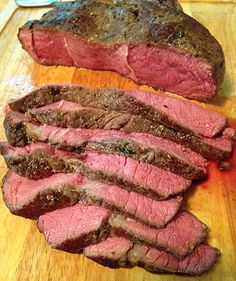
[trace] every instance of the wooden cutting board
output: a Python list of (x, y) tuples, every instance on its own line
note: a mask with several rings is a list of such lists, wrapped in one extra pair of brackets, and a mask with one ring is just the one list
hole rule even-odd
[[(26, 280), (37, 281), (71, 281), (75, 280), (82, 281), (157, 281), (184, 280), (195, 281), (199, 280), (214, 281), (236, 281), (236, 275), (236, 169), (230, 172), (219, 172), (215, 163), (210, 163), (209, 170), (209, 179), (191, 187), (185, 196), (184, 207), (189, 210), (210, 227), (207, 242), (220, 249), (222, 255), (219, 261), (209, 273), (199, 277), (188, 277), (165, 274), (154, 275), (140, 268), (111, 270), (98, 265), (80, 255), (74, 255), (51, 249), (47, 245), (42, 236), (37, 230), (35, 222), (11, 215), (0, 198), (0, 280), (7, 281), (22, 281)], [(39, 18), (45, 10), (41, 9), (19, 9), (15, 10), (13, 1), (6, 7), (0, 4), (0, 11), (4, 9), (8, 11), (8, 15), (0, 17), (0, 24), (5, 20), (0, 36), (0, 48), (1, 52), (0, 61), (0, 112), (9, 98), (19, 96), (26, 93), (34, 86), (40, 86), (46, 83), (78, 83), (84, 86), (95, 87), (112, 87), (129, 88), (156, 91), (144, 86), (140, 87), (131, 81), (111, 72), (99, 72), (70, 68), (41, 66), (33, 62), (31, 58), (22, 50), (17, 38), (17, 28), (30, 19)], [(236, 126), (236, 41), (235, 37), (236, 27), (236, 5), (231, 0), (231, 3), (192, 3), (184, 2), (183, 7), (185, 11), (192, 15), (209, 28), (222, 45), (225, 52), (227, 69), (225, 80), (220, 95), (207, 106), (225, 114), (229, 118), (232, 125)], [(6, 169), (4, 161), (0, 157), (0, 179), (4, 176)], [(0, 136), (1, 140), (5, 139), (3, 129), (1, 126)], [(236, 154), (233, 161), (236, 167)], [(4, 117), (0, 115), (1, 125)]]

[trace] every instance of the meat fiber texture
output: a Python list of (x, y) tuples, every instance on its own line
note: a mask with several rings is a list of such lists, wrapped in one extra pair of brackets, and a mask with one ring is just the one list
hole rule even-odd
[[(9, 112), (5, 120), (5, 129), (8, 140), (11, 144), (20, 146), (24, 145), (30, 141), (39, 141), (48, 142), (55, 145), (60, 148), (77, 151), (82, 149), (96, 151), (109, 154), (117, 154), (154, 165), (182, 176), (188, 179), (198, 179), (204, 177), (207, 172), (206, 170), (207, 162), (203, 157), (187, 148), (168, 140), (153, 136), (148, 134), (134, 133), (127, 134), (123, 132), (114, 130), (100, 130), (78, 129), (71, 128), (66, 129), (45, 125), (39, 126), (28, 122), (24, 122), (25, 116), (20, 117), (21, 113)], [(17, 131), (17, 140), (15, 137)]]
[[(163, 249), (177, 257), (182, 258), (191, 253), (197, 245), (200, 245), (206, 236), (206, 226), (191, 214), (186, 212), (180, 212), (174, 219), (163, 228), (159, 229), (148, 226), (128, 217), (121, 216), (120, 214), (112, 213), (106, 221), (106, 224), (101, 225), (97, 230), (100, 234), (105, 230), (107, 235), (117, 235), (130, 238), (133, 241), (140, 241), (147, 245)], [(78, 213), (82, 205), (77, 203), (76, 205), (62, 209), (47, 213), (39, 217), (38, 222), (38, 226), (40, 230), (44, 235), (49, 244), (56, 248), (60, 248), (60, 244), (64, 244), (70, 240), (74, 241), (76, 240), (80, 240), (81, 232), (84, 226), (78, 227), (80, 218), (74, 216), (75, 220), (67, 223), (67, 230), (61, 230), (61, 223), (69, 213)], [(86, 228), (87, 232), (92, 223), (88, 222)], [(77, 250), (81, 249), (80, 242), (78, 244)], [(57, 232), (60, 233), (60, 242), (58, 239)], [(73, 250), (77, 251), (75, 245)], [(97, 242), (99, 242), (100, 237), (98, 237)], [(63, 250), (67, 251), (65, 246)], [(68, 250), (70, 252), (70, 246)]]
[(158, 228), (162, 227), (175, 216), (180, 207), (182, 200), (181, 196), (162, 201), (157, 201), (133, 192), (129, 192), (117, 186), (104, 184), (97, 182), (91, 182), (77, 174), (73, 173), (63, 174), (55, 174), (48, 178), (40, 179), (36, 181), (27, 179), (9, 171), (3, 181), (3, 186), (4, 200), (10, 211), (15, 214), (31, 218), (35, 218), (44, 213), (58, 208), (72, 205), (79, 201), (82, 203), (95, 205), (104, 206), (128, 215), (135, 218), (140, 221), (154, 226)]
[(31, 179), (41, 179), (52, 175), (56, 173), (66, 173), (75, 172), (85, 176), (91, 180), (100, 181), (106, 183), (120, 185), (124, 188), (130, 191), (135, 191), (151, 198), (155, 199), (162, 200), (174, 195), (183, 193), (191, 185), (191, 181), (185, 179), (175, 174), (146, 163), (136, 161), (130, 158), (126, 158), (122, 156), (109, 154), (100, 154), (90, 151), (83, 154), (83, 155), (55, 149), (47, 144), (38, 142), (40, 143), (33, 143), (24, 147), (14, 147), (6, 143), (0, 143), (0, 152), (4, 157), (8, 167), (21, 176)]
[(57, 5), (54, 9), (43, 15), (42, 19), (27, 22), (19, 31), (18, 37), (24, 49), (39, 63), (47, 65), (60, 65), (82, 67), (97, 70), (112, 70), (132, 79), (138, 83), (148, 85), (182, 95), (186, 97), (201, 100), (209, 99), (215, 96), (224, 76), (224, 56), (221, 46), (205, 27), (182, 11), (178, 6), (171, 6), (162, 1), (135, 0), (131, 2), (123, 1), (111, 1), (107, 2), (96, 0), (89, 0), (85, 1), (79, 1)]
[(153, 248), (148, 247), (137, 243), (131, 243), (131, 241), (127, 239), (118, 237), (108, 237), (106, 240), (94, 245), (90, 246), (84, 249), (85, 256), (96, 261), (97, 263), (114, 268), (121, 267), (140, 266), (151, 272), (160, 272), (179, 273), (191, 275), (201, 275), (212, 268), (212, 267), (216, 262), (220, 254), (218, 250), (210, 246), (202, 244), (197, 247), (190, 255), (182, 259), (178, 259), (169, 253)]
[(78, 253), (85, 247), (92, 244), (97, 242), (102, 237), (106, 237), (106, 223), (109, 217), (109, 211), (105, 209), (99, 207), (93, 206), (86, 206), (78, 204), (77, 205), (61, 210), (57, 210), (57, 215), (56, 220), (53, 213), (48, 213), (42, 217), (38, 221), (38, 229), (45, 234), (46, 239), (51, 247)]

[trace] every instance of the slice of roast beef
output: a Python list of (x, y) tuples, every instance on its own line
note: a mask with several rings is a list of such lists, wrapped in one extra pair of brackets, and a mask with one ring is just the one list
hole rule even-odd
[[(73, 155), (72, 153), (60, 150), (57, 150), (45, 143), (38, 142), (24, 147), (14, 147), (8, 144), (9, 143), (0, 142), (0, 151), (1, 155), (3, 155), (8, 168), (12, 170), (19, 175), (31, 179), (41, 179), (47, 177), (56, 173), (71, 172), (74, 170), (72, 166), (70, 169), (70, 165), (66, 165), (67, 158), (63, 159), (63, 156)], [(78, 158), (77, 163), (78, 169), (81, 162), (80, 162)]]
[(131, 191), (135, 191), (146, 196), (156, 199), (167, 199), (168, 197), (184, 193), (191, 184), (191, 181), (168, 171), (146, 163), (138, 161), (118, 155), (106, 154), (99, 154), (95, 152), (89, 151), (85, 153), (84, 164), (82, 168), (82, 172), (84, 175), (92, 180), (102, 181), (108, 183), (114, 183), (122, 186)]
[(195, 217), (189, 213), (182, 211), (177, 214), (165, 227), (159, 229), (147, 226), (141, 223), (136, 220), (113, 213), (110, 218), (109, 222), (112, 227), (113, 231), (118, 235), (126, 236), (134, 241), (140, 241), (145, 242), (145, 244), (159, 248), (169, 252), (178, 257), (182, 258), (191, 253), (196, 246), (202, 242), (205, 238), (207, 233), (207, 229), (206, 225), (201, 222)]
[(3, 196), (6, 204), (10, 211), (14, 214), (30, 218), (36, 218), (40, 215), (46, 212), (67, 206), (73, 205), (77, 202), (107, 207), (112, 210), (116, 210), (121, 213), (126, 214), (148, 224), (158, 227), (163, 227), (168, 221), (172, 219), (180, 207), (182, 200), (180, 196), (163, 201), (157, 201), (133, 192), (129, 192), (117, 186), (111, 185), (107, 185), (102, 183), (89, 181), (76, 173), (60, 174), (56, 174), (44, 179), (35, 180), (31, 180), (22, 177), (9, 170), (3, 181)]
[(168, 128), (161, 124), (145, 119), (141, 116), (117, 112), (115, 111), (106, 111), (102, 109), (98, 109), (89, 107), (84, 107), (76, 103), (61, 100), (63, 101), (58, 102), (38, 108), (31, 109), (26, 112), (26, 115), (32, 119), (44, 124), (68, 128), (102, 129), (108, 130), (115, 129), (123, 131), (127, 133), (137, 132), (140, 133), (147, 133), (164, 138), (185, 146), (209, 159), (216, 160), (227, 158), (231, 155), (232, 149), (232, 141), (230, 138), (222, 137), (211, 139), (184, 133), (183, 132)]
[(3, 180), (2, 184), (3, 198), (6, 205), (12, 214), (28, 218), (35, 219), (46, 212), (52, 211), (56, 209), (61, 208), (68, 206), (74, 205), (78, 200), (78, 194), (73, 186), (77, 185), (82, 184), (83, 180), (81, 176), (77, 175), (71, 176), (71, 174), (57, 174), (45, 179), (39, 180), (29, 180), (23, 177), (18, 176), (18, 175), (11, 171), (8, 171)]
[(39, 63), (47, 65), (60, 65), (81, 67), (96, 70), (112, 70), (132, 79), (138, 83), (145, 84), (179, 94), (189, 98), (203, 100), (211, 98), (216, 95), (219, 86), (223, 79), (224, 71), (224, 56), (221, 46), (205, 27), (179, 9), (169, 7), (164, 1), (135, 0), (131, 2), (123, 1), (111, 1), (107, 2), (96, 0), (90, 1), (78, 1), (59, 5), (44, 15), (41, 19), (27, 22), (19, 31), (18, 37), (24, 49)]
[[(140, 241), (150, 246), (160, 248), (171, 253), (177, 257), (182, 258), (191, 253), (195, 247), (203, 241), (206, 236), (206, 226), (192, 215), (186, 212), (179, 212), (174, 219), (163, 228), (159, 229), (148, 226), (140, 223), (136, 220), (121, 215), (113, 212), (109, 217), (108, 222), (109, 226), (105, 226), (106, 232), (109, 229), (111, 236), (127, 237), (134, 242)], [(70, 207), (66, 208), (47, 213), (39, 217), (39, 221), (43, 221), (48, 227), (42, 230), (49, 244), (51, 246), (56, 239), (54, 233), (60, 233), (61, 223), (56, 217), (65, 217)], [(67, 227), (70, 229), (76, 229), (75, 222), (67, 222)], [(68, 236), (73, 241), (77, 235), (69, 231)], [(51, 235), (49, 235), (52, 218), (54, 219), (53, 232)], [(78, 243), (78, 250), (82, 248)], [(63, 251), (67, 251), (66, 247), (64, 247)], [(101, 228), (99, 232), (103, 232)], [(72, 206), (72, 209), (77, 207)], [(76, 250), (75, 245), (74, 250)]]
[(130, 158), (126, 158), (118, 155), (106, 154), (100, 154), (90, 151), (83, 154), (83, 155), (55, 149), (44, 143), (39, 142), (23, 147), (13, 147), (7, 143), (0, 143), (0, 152), (4, 157), (8, 167), (21, 176), (31, 179), (40, 179), (56, 173), (66, 173), (75, 172), (87, 177), (88, 179), (111, 184), (117, 184), (130, 191), (134, 191), (154, 199), (165, 199), (171, 196), (183, 193), (190, 186), (191, 182), (177, 175), (152, 165), (137, 161)]
[(110, 237), (105, 240), (97, 244), (86, 247), (83, 252), (85, 256), (95, 261), (100, 264), (114, 268), (136, 266), (144, 267), (145, 269), (154, 273), (162, 272), (179, 273), (191, 275), (200, 275), (210, 270), (217, 260), (220, 254), (218, 250), (208, 245), (201, 244), (188, 256), (182, 259), (179, 259), (164, 251), (142, 245), (138, 243), (131, 243), (131, 241), (127, 239), (118, 237)]
[(128, 255), (128, 259), (131, 264), (138, 265), (145, 268), (147, 270), (153, 272), (163, 272), (182, 273), (190, 275), (201, 275), (206, 272), (209, 271), (216, 262), (220, 254), (219, 250), (208, 245), (201, 244), (194, 249), (193, 253), (180, 260), (168, 253), (157, 249), (148, 247), (140, 244), (135, 244), (131, 251), (129, 251)]
[[(127, 134), (123, 132), (114, 130), (100, 130), (78, 129), (71, 128), (67, 129), (59, 128), (46, 125), (39, 126), (28, 122), (15, 122), (15, 112), (9, 112), (6, 117), (4, 124), (8, 141), (13, 145), (19, 145), (26, 144), (30, 141), (47, 141), (59, 148), (77, 152), (77, 151), (82, 149), (96, 151), (109, 154), (116, 154), (131, 158), (155, 165), (163, 169), (170, 171), (186, 178), (187, 179), (198, 179), (204, 177), (207, 172), (206, 170), (207, 162), (203, 157), (183, 146), (177, 144), (168, 140), (146, 134), (136, 133)], [(23, 137), (16, 143), (14, 136), (16, 134)]]
[(184, 100), (161, 94), (155, 94), (148, 92), (129, 90), (124, 91), (116, 89), (94, 89), (84, 88), (77, 85), (47, 85), (33, 91), (27, 95), (19, 99), (13, 101), (9, 103), (9, 107), (15, 111), (25, 112), (28, 110), (51, 104), (63, 100), (73, 102), (85, 107), (100, 109), (107, 111), (112, 111), (139, 116), (152, 122), (159, 123), (169, 128), (172, 128), (187, 134), (196, 135), (200, 135), (206, 137), (213, 137), (220, 133), (227, 124), (225, 117), (220, 114)]
[(45, 238), (51, 247), (63, 250), (74, 253), (78, 253), (85, 247), (92, 244), (96, 243), (100, 241), (109, 235), (110, 230), (109, 229), (108, 221), (110, 214), (108, 210), (100, 207), (92, 206), (88, 206), (77, 204), (76, 205), (53, 212), (47, 213), (39, 218), (37, 226), (40, 231), (45, 235)]
[(133, 243), (128, 239), (123, 237), (108, 237), (107, 239), (97, 244), (91, 245), (85, 248), (83, 252), (85, 256), (97, 262), (98, 263), (111, 268), (114, 268), (129, 267), (128, 256), (127, 254), (132, 247), (133, 247)]
[[(134, 192), (129, 192), (123, 189), (116, 186), (111, 185), (107, 185), (96, 182), (90, 182), (80, 187), (85, 194), (85, 202), (91, 204), (96, 204), (115, 210), (133, 217), (142, 222), (159, 228), (165, 226), (167, 222), (171, 220), (175, 215), (179, 209), (181, 205), (182, 201), (182, 197), (178, 196), (173, 198), (162, 201), (153, 200), (147, 197)], [(84, 201), (83, 197), (81, 201)]]

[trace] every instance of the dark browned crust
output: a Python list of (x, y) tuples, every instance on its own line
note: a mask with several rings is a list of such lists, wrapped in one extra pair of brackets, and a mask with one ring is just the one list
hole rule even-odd
[(35, 109), (30, 110), (25, 113), (30, 118), (35, 120), (41, 123), (46, 124), (53, 126), (68, 128), (74, 128), (97, 129), (119, 129), (125, 131), (126, 127), (132, 125), (136, 116), (128, 114), (120, 113), (113, 111), (106, 111), (99, 109), (89, 108), (85, 108), (80, 110), (72, 112), (68, 111), (56, 110), (48, 109), (40, 112)]
[[(111, 48), (118, 45), (125, 44), (133, 45), (144, 44), (148, 46), (158, 46), (177, 48), (207, 63), (212, 70), (217, 84), (223, 80), (224, 71), (225, 67), (224, 62), (224, 55), (221, 46), (203, 25), (174, 6), (164, 3), (167, 1), (159, 1), (137, 0), (131, 2), (123, 0), (119, 1), (110, 1), (89, 0), (85, 1), (79, 1), (58, 5), (52, 10), (48, 12), (38, 21), (37, 20), (28, 22), (21, 28), (19, 32), (25, 29), (32, 30), (57, 30), (67, 32), (78, 37), (84, 41), (109, 47)], [(178, 1), (173, 1), (174, 5)]]
[(36, 180), (51, 176), (53, 174), (58, 173), (62, 173), (66, 172), (68, 173), (73, 172), (73, 169), (66, 165), (66, 162), (61, 158), (48, 155), (42, 151), (39, 150), (30, 155), (23, 154), (13, 157), (5, 155), (5, 161), (8, 167), (16, 173), (21, 176)]
[(11, 115), (7, 115), (4, 121), (4, 126), (7, 139), (10, 144), (14, 146), (24, 146), (28, 144), (28, 138), (26, 133), (25, 128), (23, 121), (21, 122), (16, 122), (11, 119)]
[(159, 137), (170, 140), (181, 145), (183, 145), (198, 153), (199, 153), (207, 159), (216, 160), (222, 160), (230, 157), (233, 151), (224, 150), (224, 147), (220, 148), (210, 144), (200, 137), (191, 134), (187, 134), (173, 129), (170, 129), (163, 125), (143, 118), (139, 116), (111, 111), (106, 111), (101, 109), (85, 108), (84, 109), (73, 112), (49, 109), (40, 111), (33, 109), (27, 111), (26, 115), (41, 123), (54, 126), (73, 128), (96, 129), (117, 129), (129, 133), (133, 132), (146, 133)]

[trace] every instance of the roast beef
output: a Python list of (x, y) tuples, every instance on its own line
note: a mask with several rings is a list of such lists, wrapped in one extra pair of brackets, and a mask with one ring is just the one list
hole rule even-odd
[(3, 181), (3, 186), (4, 200), (10, 211), (14, 214), (30, 218), (35, 218), (44, 213), (58, 208), (75, 204), (78, 200), (81, 203), (103, 206), (120, 212), (128, 215), (146, 223), (158, 227), (163, 227), (168, 221), (172, 219), (180, 207), (182, 199), (180, 196), (163, 201), (157, 201), (133, 192), (129, 192), (117, 186), (111, 185), (107, 185), (102, 183), (89, 181), (85, 178), (75, 173), (61, 174), (52, 175), (51, 177), (37, 180), (31, 180), (21, 177), (13, 172), (9, 171)]
[(27, 22), (19, 31), (18, 37), (24, 49), (39, 63), (47, 65), (59, 65), (83, 67), (98, 70), (113, 70), (132, 79), (138, 83), (145, 84), (179, 94), (189, 98), (194, 98), (199, 100), (212, 98), (216, 94), (224, 74), (224, 55), (221, 47), (214, 37), (212, 37), (208, 30), (195, 20), (178, 9), (169, 7), (164, 1), (137, 0), (129, 2), (123, 0), (117, 1), (86, 0), (60, 4), (46, 14), (45, 13), (41, 19)]
[(111, 111), (107, 111), (99, 109), (84, 107), (76, 103), (65, 101), (61, 101), (38, 108), (31, 109), (26, 113), (28, 117), (41, 123), (53, 126), (77, 128), (98, 129), (103, 129), (107, 130), (112, 129), (117, 129), (129, 133), (134, 132), (147, 133), (170, 140), (182, 145), (186, 146), (192, 150), (201, 154), (206, 158), (216, 160), (227, 158), (231, 155), (232, 149), (232, 141), (230, 138), (220, 137), (212, 139), (210, 138), (199, 137), (168, 128), (162, 125), (143, 118), (139, 116)]
[[(46, 125), (39, 126), (26, 122), (21, 122), (15, 118), (15, 114), (20, 115), (20, 113), (8, 112), (4, 123), (8, 140), (13, 145), (19, 145), (26, 144), (29, 140), (38, 141), (48, 141), (59, 148), (73, 151), (77, 151), (82, 149), (102, 152), (109, 154), (116, 154), (142, 161), (154, 165), (182, 176), (188, 179), (198, 179), (204, 177), (206, 174), (206, 167), (207, 163), (204, 158), (189, 149), (168, 140), (146, 134), (136, 133), (127, 134), (123, 132), (114, 130), (100, 130), (78, 129), (71, 128), (67, 129), (59, 128)], [(16, 142), (15, 134), (23, 137)]]
[[(179, 212), (176, 217), (163, 228), (159, 229), (148, 226), (140, 223), (136, 220), (114, 213), (110, 215), (107, 225), (103, 225), (100, 230), (101, 233), (104, 226), (107, 234), (109, 230), (110, 235), (120, 236), (129, 238), (134, 242), (141, 241), (147, 245), (163, 249), (180, 258), (182, 258), (192, 252), (195, 247), (203, 241), (206, 236), (206, 226), (192, 215), (186, 212)], [(76, 237), (80, 235), (80, 231), (77, 235), (77, 230), (74, 232), (70, 231), (77, 228), (75, 221), (65, 221), (64, 224), (66, 224), (69, 230), (66, 232), (62, 231), (61, 239), (60, 243), (55, 243), (57, 236), (53, 233), (61, 233), (61, 224), (68, 213), (68, 209), (72, 208), (72, 210), (79, 208), (80, 210), (80, 204), (75, 205), (75, 206), (53, 211), (45, 214), (39, 217), (39, 226), (41, 225), (40, 221), (43, 221), (45, 228), (40, 227), (40, 230), (44, 235), (49, 244), (56, 248), (62, 244), (64, 244), (68, 237), (73, 241), (77, 239)], [(78, 243), (78, 251), (82, 246)], [(73, 250), (77, 251), (75, 245)], [(81, 229), (83, 229), (83, 225), (80, 225)], [(63, 250), (67, 251), (65, 246)], [(61, 217), (63, 219), (57, 219)]]
[(116, 111), (122, 113), (134, 115), (141, 117), (155, 123), (163, 125), (191, 135), (199, 135), (210, 138), (215, 136), (220, 133), (227, 124), (226, 119), (220, 114), (184, 100), (179, 99), (161, 94), (155, 94), (148, 92), (129, 90), (124, 91), (116, 89), (91, 89), (85, 88), (75, 85), (48, 85), (37, 89), (25, 96), (9, 103), (9, 107), (15, 111), (26, 112), (27, 110), (36, 108), (63, 100), (77, 103), (81, 106), (88, 108), (95, 108), (107, 111)]
[(69, 208), (65, 208), (61, 210), (57, 210), (56, 217), (54, 212), (48, 213), (38, 219), (38, 229), (43, 232), (47, 241), (51, 247), (56, 248), (70, 252), (77, 253), (81, 251), (85, 247), (92, 244), (102, 240), (104, 238), (109, 234), (109, 230), (108, 221), (110, 215), (108, 210), (104, 209), (100, 207), (92, 206), (86, 206), (79, 204), (74, 205)]
[(98, 263), (113, 268), (136, 266), (144, 267), (147, 270), (153, 272), (162, 272), (179, 273), (191, 275), (200, 275), (211, 269), (216, 262), (220, 254), (218, 250), (208, 245), (201, 244), (188, 256), (182, 259), (178, 259), (169, 253), (155, 248), (151, 248), (137, 243), (132, 244), (130, 240), (117, 237), (111, 237), (97, 244), (86, 247), (83, 251), (86, 257), (92, 259)]
[(101, 181), (105, 183), (116, 184), (121, 186), (130, 191), (135, 191), (145, 195), (154, 199), (165, 199), (171, 196), (182, 193), (190, 186), (191, 182), (177, 175), (152, 165), (137, 161), (130, 158), (126, 158), (118, 155), (106, 154), (100, 154), (90, 151), (83, 154), (83, 155), (55, 149), (44, 143), (39, 142), (23, 147), (13, 147), (6, 143), (0, 143), (0, 152), (4, 157), (8, 167), (21, 176), (31, 179), (39, 179), (50, 176), (55, 173), (64, 173), (75, 172), (85, 176), (91, 180)]

